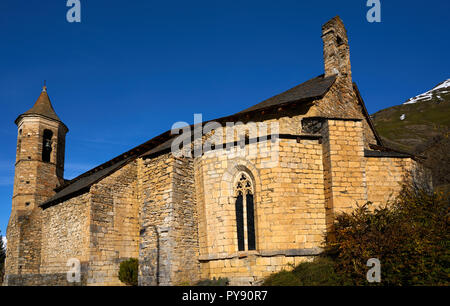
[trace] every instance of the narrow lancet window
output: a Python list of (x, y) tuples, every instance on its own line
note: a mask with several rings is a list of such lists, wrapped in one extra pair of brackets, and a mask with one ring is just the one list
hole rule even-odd
[(254, 250), (256, 249), (255, 240), (255, 236), (254, 215), (254, 211), (253, 194), (247, 194), (246, 197), (247, 218), (247, 228), (248, 246), (248, 250)]
[(256, 250), (255, 226), (254, 212), (254, 194), (252, 182), (248, 174), (243, 172), (238, 175), (235, 185), (235, 198), (236, 226), (238, 246), (238, 251), (252, 250)]
[(239, 194), (236, 199), (235, 207), (236, 215), (237, 236), (238, 240), (238, 249), (239, 251), (243, 251), (245, 250), (244, 239), (244, 228), (243, 207), (243, 195)]

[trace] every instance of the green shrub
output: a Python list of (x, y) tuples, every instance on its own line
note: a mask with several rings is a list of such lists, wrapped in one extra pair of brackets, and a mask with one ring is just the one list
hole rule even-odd
[(264, 286), (328, 286), (339, 285), (341, 284), (338, 276), (334, 270), (334, 264), (331, 259), (323, 257), (316, 257), (313, 262), (308, 262), (302, 263), (294, 267), (292, 271), (288, 271), (284, 270), (273, 274), (266, 278), (263, 283)]
[(229, 283), (229, 279), (227, 278), (223, 278), (219, 277), (217, 280), (215, 277), (212, 280), (208, 279), (202, 280), (196, 283), (196, 286), (227, 286)]
[(392, 203), (383, 207), (373, 208), (370, 203), (358, 208), (349, 214), (343, 214), (337, 217), (334, 234), (328, 236), (327, 254), (332, 257), (335, 263), (335, 270), (347, 284), (356, 285), (369, 285), (365, 277), (369, 268), (365, 265), (370, 257), (380, 259), (381, 267), (381, 285), (449, 285), (450, 265), (450, 234), (449, 227), (450, 203), (448, 193), (433, 193), (426, 190), (409, 186), (404, 186), (397, 199)]
[(119, 270), (119, 280), (127, 285), (132, 286), (137, 286), (138, 284), (138, 259), (135, 258), (131, 258), (122, 262), (121, 262)]
[(331, 259), (324, 257), (318, 257), (311, 263), (306, 262), (300, 264), (294, 268), (293, 273), (299, 276), (303, 286), (331, 286), (340, 284), (340, 280), (334, 269), (334, 263)]
[(282, 271), (269, 275), (264, 281), (262, 285), (265, 286), (301, 286), (302, 284), (300, 278), (291, 271), (282, 270)]
[[(370, 202), (349, 213), (342, 214), (336, 217), (333, 232), (327, 234), (325, 253), (322, 258), (316, 258), (312, 263), (303, 263), (297, 266), (291, 271), (282, 271), (271, 275), (265, 279), (263, 285), (273, 286), (330, 285), (386, 285), (390, 286), (417, 285), (450, 285), (450, 196), (448, 192), (432, 192), (426, 188), (414, 186), (404, 186), (396, 200), (381, 207), (374, 207)], [(381, 268), (381, 283), (368, 283), (366, 276), (369, 269), (366, 265), (369, 258), (376, 258), (380, 260)]]

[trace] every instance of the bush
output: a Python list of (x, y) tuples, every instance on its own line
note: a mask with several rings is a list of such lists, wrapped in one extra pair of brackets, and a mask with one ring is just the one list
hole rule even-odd
[(227, 278), (223, 278), (219, 277), (217, 280), (215, 277), (212, 280), (208, 279), (202, 280), (196, 283), (196, 286), (227, 286), (229, 283), (229, 279)]
[(397, 199), (392, 203), (383, 207), (375, 208), (370, 203), (358, 208), (350, 214), (343, 214), (337, 217), (334, 233), (327, 238), (328, 243), (327, 250), (328, 255), (332, 257), (335, 263), (334, 268), (346, 284), (357, 285), (368, 285), (366, 274), (369, 268), (365, 265), (370, 257), (380, 259), (381, 267), (381, 285), (449, 285), (450, 265), (450, 242), (449, 219), (450, 207), (448, 194), (430, 192), (426, 189), (404, 186)]
[(334, 264), (331, 259), (324, 257), (316, 257), (313, 262), (308, 262), (302, 263), (294, 267), (292, 271), (288, 271), (284, 270), (273, 274), (264, 280), (262, 286), (327, 286), (340, 285), (341, 283), (334, 269)]
[[(315, 259), (313, 263), (303, 263), (297, 266), (291, 272), (283, 271), (271, 275), (265, 279), (263, 285), (275, 286), (334, 285), (392, 285), (396, 286), (411, 285), (450, 285), (450, 233), (449, 229), (450, 217), (450, 196), (448, 192), (440, 192), (434, 193), (425, 187), (421, 188), (416, 185), (404, 187), (395, 201), (382, 207), (374, 207), (370, 202), (356, 209), (351, 213), (345, 213), (336, 217), (333, 233), (328, 233), (326, 239), (327, 243), (323, 257)], [(381, 283), (368, 283), (366, 275), (370, 267), (365, 266), (369, 258), (376, 258), (380, 260), (381, 268)]]
[(127, 285), (132, 286), (137, 286), (138, 284), (138, 259), (135, 258), (131, 258), (122, 262), (121, 262), (119, 270), (119, 280)]
[(262, 285), (263, 286), (301, 286), (302, 284), (300, 278), (291, 271), (282, 270), (282, 271), (275, 273), (272, 274), (265, 279)]

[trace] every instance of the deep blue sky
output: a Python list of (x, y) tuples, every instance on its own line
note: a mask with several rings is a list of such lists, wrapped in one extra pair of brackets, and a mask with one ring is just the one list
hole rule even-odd
[(169, 129), (175, 121), (193, 122), (193, 113), (202, 113), (204, 119), (211, 119), (239, 111), (311, 78), (323, 73), (321, 25), (336, 15), (341, 15), (349, 35), (353, 78), (357, 83), (370, 113), (402, 102), (429, 89), (450, 76), (450, 50), (448, 17), (450, 4), (448, 0), (406, 1), (382, 1), (382, 23), (366, 22), (366, 0), (340, 1), (214, 1), (121, 1), (81, 0), (82, 23), (66, 22), (66, 0), (41, 1), (33, 0), (0, 0), (0, 97), (1, 109), (0, 133), (2, 140), (0, 155), (0, 230), (5, 233), (11, 207), (16, 139), (15, 118), (33, 105), (40, 93), (43, 80), (47, 80), (48, 92), (57, 113), (69, 128), (66, 150), (66, 178), (71, 178)]

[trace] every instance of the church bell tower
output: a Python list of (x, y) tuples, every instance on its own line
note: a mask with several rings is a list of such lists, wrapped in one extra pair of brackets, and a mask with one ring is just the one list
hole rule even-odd
[(18, 133), (13, 200), (13, 210), (20, 211), (28, 211), (34, 209), (41, 203), (53, 195), (56, 187), (63, 183), (64, 162), (65, 150), (65, 136), (68, 131), (67, 127), (59, 118), (56, 114), (53, 108), (48, 95), (46, 86), (44, 86), (40, 95), (33, 107), (26, 112), (18, 116), (15, 122), (18, 128)]
[(54, 189), (63, 183), (65, 147), (65, 137), (68, 129), (56, 114), (50, 101), (45, 84), (39, 97), (31, 109), (17, 117), (15, 123), (18, 129), (12, 209), (7, 232), (8, 245), (7, 250), (6, 274), (19, 274), (38, 273), (40, 262), (41, 224), (41, 209), (38, 205), (55, 194)]

